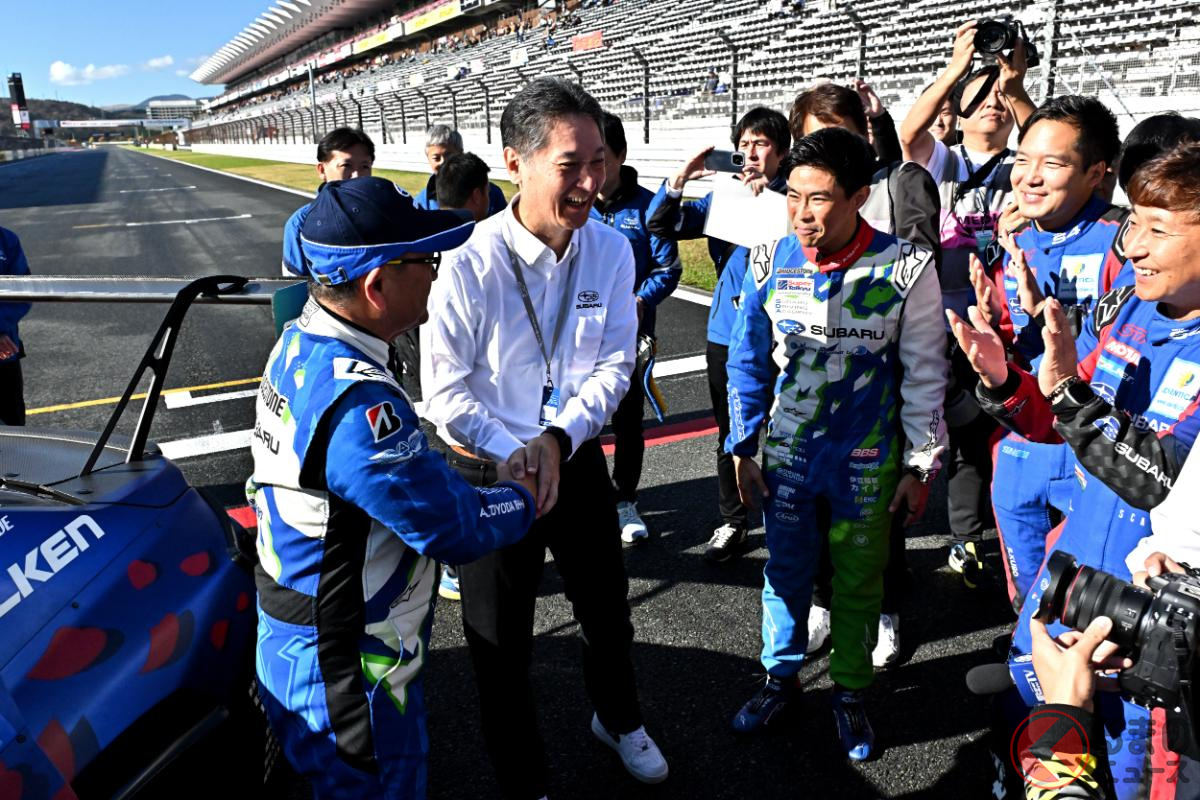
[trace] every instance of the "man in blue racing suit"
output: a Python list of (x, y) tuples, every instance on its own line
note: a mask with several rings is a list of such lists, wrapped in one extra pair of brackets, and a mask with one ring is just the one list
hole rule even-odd
[(502, 467), (498, 486), (472, 489), (431, 450), (393, 370), (394, 357), (388, 343), (402, 331), (425, 320), (427, 296), (442, 252), (463, 243), (474, 227), (451, 212), (418, 212), (409, 196), (384, 179), (369, 177), (327, 184), (312, 205), (300, 230), (304, 265), (311, 295), (297, 323), (283, 332), (268, 361), (258, 397), (252, 443), (254, 472), (248, 488), (258, 516), (258, 680), (269, 718), (291, 764), (311, 782), (316, 798), (422, 798), (425, 794), (425, 758), (428, 747), (421, 673), (427, 653), (440, 562), (465, 563), (521, 539), (534, 519), (533, 482), (515, 483)]
[[(1002, 336), (1011, 341), (1019, 363), (1035, 367), (1042, 350), (1040, 318), (1044, 298), (1053, 297), (1070, 309), (1075, 331), (1096, 300), (1118, 284), (1131, 282), (1132, 274), (1121, 270), (1126, 262), (1121, 247), (1121, 231), (1129, 210), (1111, 205), (1096, 194), (1120, 147), (1117, 121), (1110, 111), (1094, 98), (1066, 94), (1048, 101), (1031, 116), (1021, 132), (1011, 175), (1017, 209), (1024, 222), (1012, 235), (1011, 254), (995, 244), (989, 249), (994, 258), (1002, 254), (1002, 262), (993, 266), (993, 300)], [(1011, 430), (994, 446), (992, 500), (1012, 605), (1019, 609), (1048, 548), (1047, 538), (1057, 521), (1056, 511), (1066, 513), (1075, 482), (1067, 446), (1030, 442)]]
[[(769, 558), (764, 570), (762, 662), (769, 675), (764, 686), (733, 718), (735, 731), (750, 732), (769, 724), (797, 693), (796, 678), (806, 654), (809, 606), (824, 536), (828, 536), (833, 569), (830, 675), (834, 682), (833, 708), (841, 745), (852, 760), (865, 760), (873, 754), (874, 735), (866, 716), (863, 692), (873, 681), (872, 653), (881, 605), (892, 513), (907, 513), (910, 523), (921, 515), (947, 439), (941, 411), (948, 365), (943, 358), (944, 326), (938, 314), (941, 300), (932, 253), (867, 226), (857, 213), (869, 194), (875, 159), (867, 140), (841, 128), (827, 128), (800, 139), (780, 168), (788, 187), (788, 209), (794, 233), (780, 242), (753, 250), (731, 339), (728, 368), (731, 429), (725, 448), (733, 455), (743, 502), (763, 505)], [(764, 421), (768, 424), (762, 468), (753, 460)]]
[[(1072, 470), (1078, 485), (1055, 548), (1073, 555), (1079, 563), (1130, 580), (1126, 557), (1151, 530), (1149, 510), (1165, 500), (1200, 431), (1200, 195), (1194, 176), (1200, 173), (1200, 142), (1178, 147), (1138, 170), (1127, 189), (1134, 206), (1123, 245), (1136, 283), (1116, 289), (1099, 299), (1076, 342), (1060, 302), (1046, 301), (1046, 347), (1036, 378), (1006, 361), (1003, 343), (975, 308), (969, 324), (950, 313), (953, 330), (982, 380), (978, 393), (983, 408), (1031, 441), (1066, 441), (1072, 452)], [(1096, 704), (1108, 739), (1107, 749), (1119, 799), (1200, 796), (1200, 766), (1192, 758), (1167, 750), (1163, 709), (1152, 711), (1107, 692)], [(1032, 582), (1013, 637), (1010, 664), (1021, 698), (1008, 698), (1012, 725), (1029, 712), (1026, 705), (1043, 700), (1030, 663), (1031, 644), (1030, 621), (1048, 581), (1039, 573)], [(1050, 626), (1051, 636), (1066, 630), (1058, 624)]]

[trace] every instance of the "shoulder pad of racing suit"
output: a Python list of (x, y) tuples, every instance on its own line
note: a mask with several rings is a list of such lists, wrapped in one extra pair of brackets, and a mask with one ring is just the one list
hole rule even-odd
[(1127, 234), (1130, 223), (1132, 212), (1129, 208), (1113, 205), (1099, 218), (1103, 221), (1119, 223), (1119, 229), (1112, 243), (1111, 252), (1119, 261), (1124, 262), (1126, 258), (1124, 247), (1124, 240)]
[(1131, 286), (1124, 286), (1112, 290), (1104, 294), (1097, 302), (1093, 310), (1093, 318), (1096, 332), (1098, 333), (1114, 322), (1123, 306), (1134, 294), (1135, 288)]
[(935, 260), (932, 252), (905, 240), (896, 238), (896, 245), (898, 250), (895, 262), (893, 282), (902, 295), (906, 296), (922, 273)]
[(748, 257), (749, 267), (753, 274), (756, 287), (761, 288), (771, 275), (773, 257), (778, 243), (778, 239), (769, 243), (758, 245), (752, 248)]

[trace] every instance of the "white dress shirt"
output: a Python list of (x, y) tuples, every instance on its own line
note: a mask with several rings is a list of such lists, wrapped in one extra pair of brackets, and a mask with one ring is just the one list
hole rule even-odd
[[(574, 233), (562, 259), (519, 223), (512, 211), (519, 195), (506, 210), (478, 224), (469, 241), (449, 255), (430, 293), (428, 335), (422, 343), (421, 375), (426, 415), (444, 440), (500, 462), (545, 430), (539, 423), (547, 369), (515, 277), (509, 247), (519, 262), (551, 362), (551, 380), (560, 393), (558, 413), (550, 424), (567, 432), (573, 449), (598, 435), (628, 389), (636, 354), (637, 315), (633, 291), (635, 267), (629, 242), (618, 232), (593, 219)], [(568, 314), (556, 349), (551, 349), (561, 313)]]

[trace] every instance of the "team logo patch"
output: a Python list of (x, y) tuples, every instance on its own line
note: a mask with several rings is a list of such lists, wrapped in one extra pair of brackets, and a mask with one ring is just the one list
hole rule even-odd
[(377, 443), (399, 432), (402, 426), (401, 419), (392, 406), (391, 402), (385, 401), (369, 408), (365, 412), (367, 420), (370, 426), (374, 440)]
[(1104, 351), (1128, 363), (1136, 366), (1140, 362), (1141, 354), (1137, 349), (1123, 342), (1110, 339), (1105, 344)]
[(786, 335), (792, 335), (804, 333), (805, 328), (804, 324), (795, 320), (787, 319), (779, 321), (776, 325), (777, 329), (782, 333)]
[(344, 357), (338, 357), (333, 359), (334, 378), (340, 380), (372, 381), (388, 384), (398, 388), (399, 385), (394, 377), (384, 369), (372, 363)]
[(1159, 386), (1146, 413), (1159, 415), (1166, 418), (1177, 419), (1183, 416), (1200, 391), (1200, 364), (1182, 359), (1176, 359), (1171, 364)]
[(578, 293), (577, 296), (580, 303), (593, 303), (599, 300), (599, 293), (591, 290), (585, 290)]

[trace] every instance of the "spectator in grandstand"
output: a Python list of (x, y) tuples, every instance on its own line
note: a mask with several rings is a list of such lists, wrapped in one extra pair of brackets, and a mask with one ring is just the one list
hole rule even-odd
[[(718, 427), (717, 466), (719, 508), (721, 523), (712, 533), (705, 555), (710, 560), (720, 562), (739, 555), (744, 547), (749, 526), (749, 511), (739, 497), (732, 456), (725, 451), (723, 444), (729, 432), (729, 417), (726, 366), (730, 336), (749, 256), (749, 249), (708, 236), (708, 250), (717, 274), (717, 283), (712, 298), (707, 329), (706, 364), (710, 396)], [(734, 147), (745, 155), (745, 168), (740, 178), (752, 186), (766, 181), (767, 189), (781, 193), (786, 192), (786, 181), (777, 170), (792, 141), (787, 119), (777, 111), (757, 106), (739, 120), (731, 140)], [(682, 165), (681, 169), (658, 190), (647, 226), (652, 234), (675, 241), (702, 238), (712, 199), (712, 192), (697, 200), (684, 202), (681, 195), (688, 181), (714, 174), (704, 168), (705, 156), (714, 149), (710, 147), (699, 152)]]
[[(26, 410), (23, 393), (23, 378), (20, 360), (26, 355), (18, 331), (18, 322), (30, 311), (31, 303), (3, 302), (0, 306), (0, 425), (16, 426), (25, 425)], [(10, 230), (0, 227), (0, 275), (22, 276), (31, 274), (18, 236)]]
[(582, 630), (584, 683), (595, 711), (591, 725), (594, 736), (617, 751), (627, 770), (639, 780), (653, 784), (666, 778), (669, 767), (643, 725), (630, 654), (633, 634), (614, 494), (598, 436), (628, 388), (635, 357), (637, 318), (634, 291), (635, 262), (627, 240), (589, 215), (604, 180), (605, 154), (600, 104), (575, 84), (557, 78), (537, 78), (519, 90), (501, 115), (505, 163), (520, 192), (503, 212), (480, 223), (473, 238), (447, 261), (447, 277), (431, 297), (425, 410), (452, 451), (448, 456), (461, 474), (480, 484), (494, 480), (496, 464), (507, 463), (517, 475), (537, 473), (540, 519), (524, 542), (461, 567), (463, 622), (479, 688), (484, 736), (503, 795), (524, 800), (546, 795), (549, 777), (529, 674), (535, 602), (548, 547)]
[[(977, 305), (998, 328), (1017, 362), (1035, 372), (1042, 352), (1041, 321), (1046, 298), (1055, 297), (1066, 309), (1076, 331), (1098, 298), (1116, 286), (1131, 283), (1134, 276), (1126, 268), (1120, 236), (1128, 211), (1097, 196), (1121, 146), (1117, 122), (1112, 113), (1094, 98), (1066, 94), (1048, 101), (1030, 117), (1018, 135), (1018, 147), (1011, 175), (1018, 212), (1024, 222), (1011, 236), (1009, 249), (991, 248), (992, 263), (971, 265), (977, 289)], [(1045, 556), (1048, 533), (1068, 510), (1076, 483), (1068, 448), (1062, 445), (1035, 443), (1009, 431), (995, 448), (991, 497), (1012, 604), (1018, 611)]]
[[(742, 502), (763, 506), (769, 557), (764, 572), (761, 660), (769, 676), (762, 688), (733, 718), (736, 732), (756, 732), (776, 719), (798, 692), (797, 677), (806, 655), (809, 606), (824, 537), (834, 566), (829, 674), (834, 681), (833, 708), (840, 742), (850, 760), (861, 761), (874, 756), (875, 737), (867, 716), (864, 691), (875, 678), (871, 658), (880, 611), (892, 513), (902, 515), (909, 525), (921, 516), (946, 443), (941, 409), (948, 367), (941, 354), (945, 337), (933, 254), (873, 229), (858, 214), (867, 197), (876, 159), (866, 138), (838, 128), (818, 130), (796, 142), (779, 172), (787, 180), (791, 236), (753, 250), (730, 340), (728, 367), (731, 431), (724, 446), (734, 457)], [(766, 439), (762, 468), (755, 460), (760, 434), (769, 417), (771, 434)]]
[(311, 783), (315, 798), (424, 798), (428, 741), (421, 671), (429, 648), (438, 560), (464, 562), (523, 538), (534, 521), (536, 482), (498, 465), (499, 485), (486, 490), (472, 489), (429, 449), (412, 408), (391, 371), (389, 341), (426, 317), (425, 302), (442, 252), (461, 244), (472, 231), (456, 214), (416, 211), (409, 196), (387, 181), (370, 177), (333, 182), (319, 194), (303, 224), (304, 269), (311, 295), (298, 322), (283, 333), (267, 363), (256, 409), (253, 476), (248, 486), (259, 516), (257, 676), (266, 713), (289, 761)]
[[(682, 273), (677, 243), (650, 233), (647, 228), (648, 211), (656, 195), (638, 184), (636, 169), (626, 165), (627, 143), (621, 119), (606, 111), (603, 116), (605, 141), (605, 181), (598, 194), (590, 216), (619, 231), (629, 242), (633, 252), (635, 268), (634, 289), (639, 320), (638, 335), (640, 352), (645, 337), (652, 341), (644, 346), (653, 347), (657, 306), (676, 289)], [(648, 530), (637, 509), (637, 490), (642, 471), (644, 448), (642, 423), (645, 403), (645, 382), (648, 378), (640, 360), (632, 375), (629, 389), (611, 419), (615, 441), (613, 480), (616, 491), (618, 518), (622, 540), (631, 543), (648, 538)]]
[[(900, 161), (897, 143), (895, 160), (878, 159), (867, 199), (860, 212), (865, 221), (878, 231), (895, 235), (932, 253), (936, 264), (940, 261), (939, 210), (940, 202), (936, 186), (928, 172), (914, 163)], [(866, 139), (869, 128), (884, 125), (891, 129), (890, 117), (885, 123), (877, 121), (887, 113), (877, 109), (875, 118), (868, 115), (871, 105), (882, 106), (866, 84), (853, 89), (827, 82), (801, 93), (793, 103), (789, 120), (792, 136), (796, 140), (823, 128), (840, 127)], [(884, 578), (884, 590), (876, 645), (872, 653), (873, 666), (884, 667), (894, 663), (900, 654), (900, 608), (907, 577), (904, 516), (895, 515), (889, 537), (889, 556)], [(832, 563), (824, 547), (808, 621), (807, 652), (812, 653), (821, 648), (829, 637), (833, 574)], [(875, 136), (877, 154), (882, 136)], [(874, 100), (864, 98), (864, 86)]]
[[(463, 153), (464, 147), (461, 133), (445, 124), (434, 124), (427, 132), (425, 152), (432, 173), (425, 188), (416, 195), (415, 202), (418, 208), (433, 210), (438, 208), (437, 177), (443, 163), (452, 155)], [(493, 184), (489, 184), (489, 215), (497, 213), (508, 204), (501, 189)]]
[[(942, 264), (940, 274), (943, 304), (961, 316), (974, 299), (969, 266), (969, 255), (984, 256), (1001, 211), (1009, 204), (1012, 192), (1009, 176), (1014, 153), (1006, 147), (1015, 121), (1023, 122), (1035, 109), (1023, 87), (1025, 72), (1024, 44), (1017, 44), (1011, 60), (997, 55), (997, 63), (973, 72), (975, 20), (957, 28), (951, 61), (929, 88), (921, 94), (901, 125), (900, 136), (904, 157), (927, 168), (938, 185), (941, 205)], [(992, 459), (988, 443), (997, 426), (980, 411), (972, 396), (973, 372), (947, 336), (952, 368), (945, 407), (950, 433), (950, 449), (947, 460), (948, 497), (951, 544), (949, 562), (969, 586), (976, 585), (980, 568), (976, 547), (984, 529), (991, 526), (989, 495)], [(950, 146), (935, 139), (929, 129), (948, 98), (956, 109), (963, 143)]]
[[(318, 142), (316, 171), (321, 180), (322, 187), (329, 182), (371, 176), (375, 154), (375, 147), (369, 136), (361, 130), (344, 127), (329, 132)], [(304, 276), (303, 255), (300, 242), (300, 231), (312, 203), (303, 206), (291, 215), (284, 226), (282, 271), (284, 275)]]
[[(1188, 142), (1139, 168), (1127, 188), (1133, 208), (1124, 242), (1125, 254), (1133, 266), (1134, 283), (1105, 294), (1088, 315), (1077, 341), (1061, 304), (1052, 298), (1045, 302), (1044, 354), (1035, 377), (1007, 361), (1004, 344), (976, 307), (969, 323), (948, 311), (955, 335), (981, 377), (978, 396), (985, 409), (1033, 442), (1065, 441), (1071, 446), (1073, 472), (1078, 479), (1071, 510), (1054, 546), (1075, 556), (1081, 563), (1129, 580), (1127, 558), (1147, 532), (1147, 511), (1166, 499), (1200, 431), (1200, 222), (1200, 143)], [(1169, 772), (1149, 765), (1151, 754), (1159, 764), (1175, 761), (1176, 754), (1162, 752), (1157, 745), (1112, 752), (1114, 772), (1134, 778), (1117, 787), (1119, 798), (1172, 793), (1176, 774), (1196, 787), (1200, 773), (1193, 759), (1179, 755), (1180, 770)], [(1118, 698), (1105, 698), (1098, 709), (1108, 728), (1147, 738), (1155, 725), (1146, 709)], [(1041, 584), (1035, 575), (1013, 636), (1010, 667), (1021, 672), (1029, 668), (1022, 655), (1031, 653), (1030, 619), (1040, 600)]]

